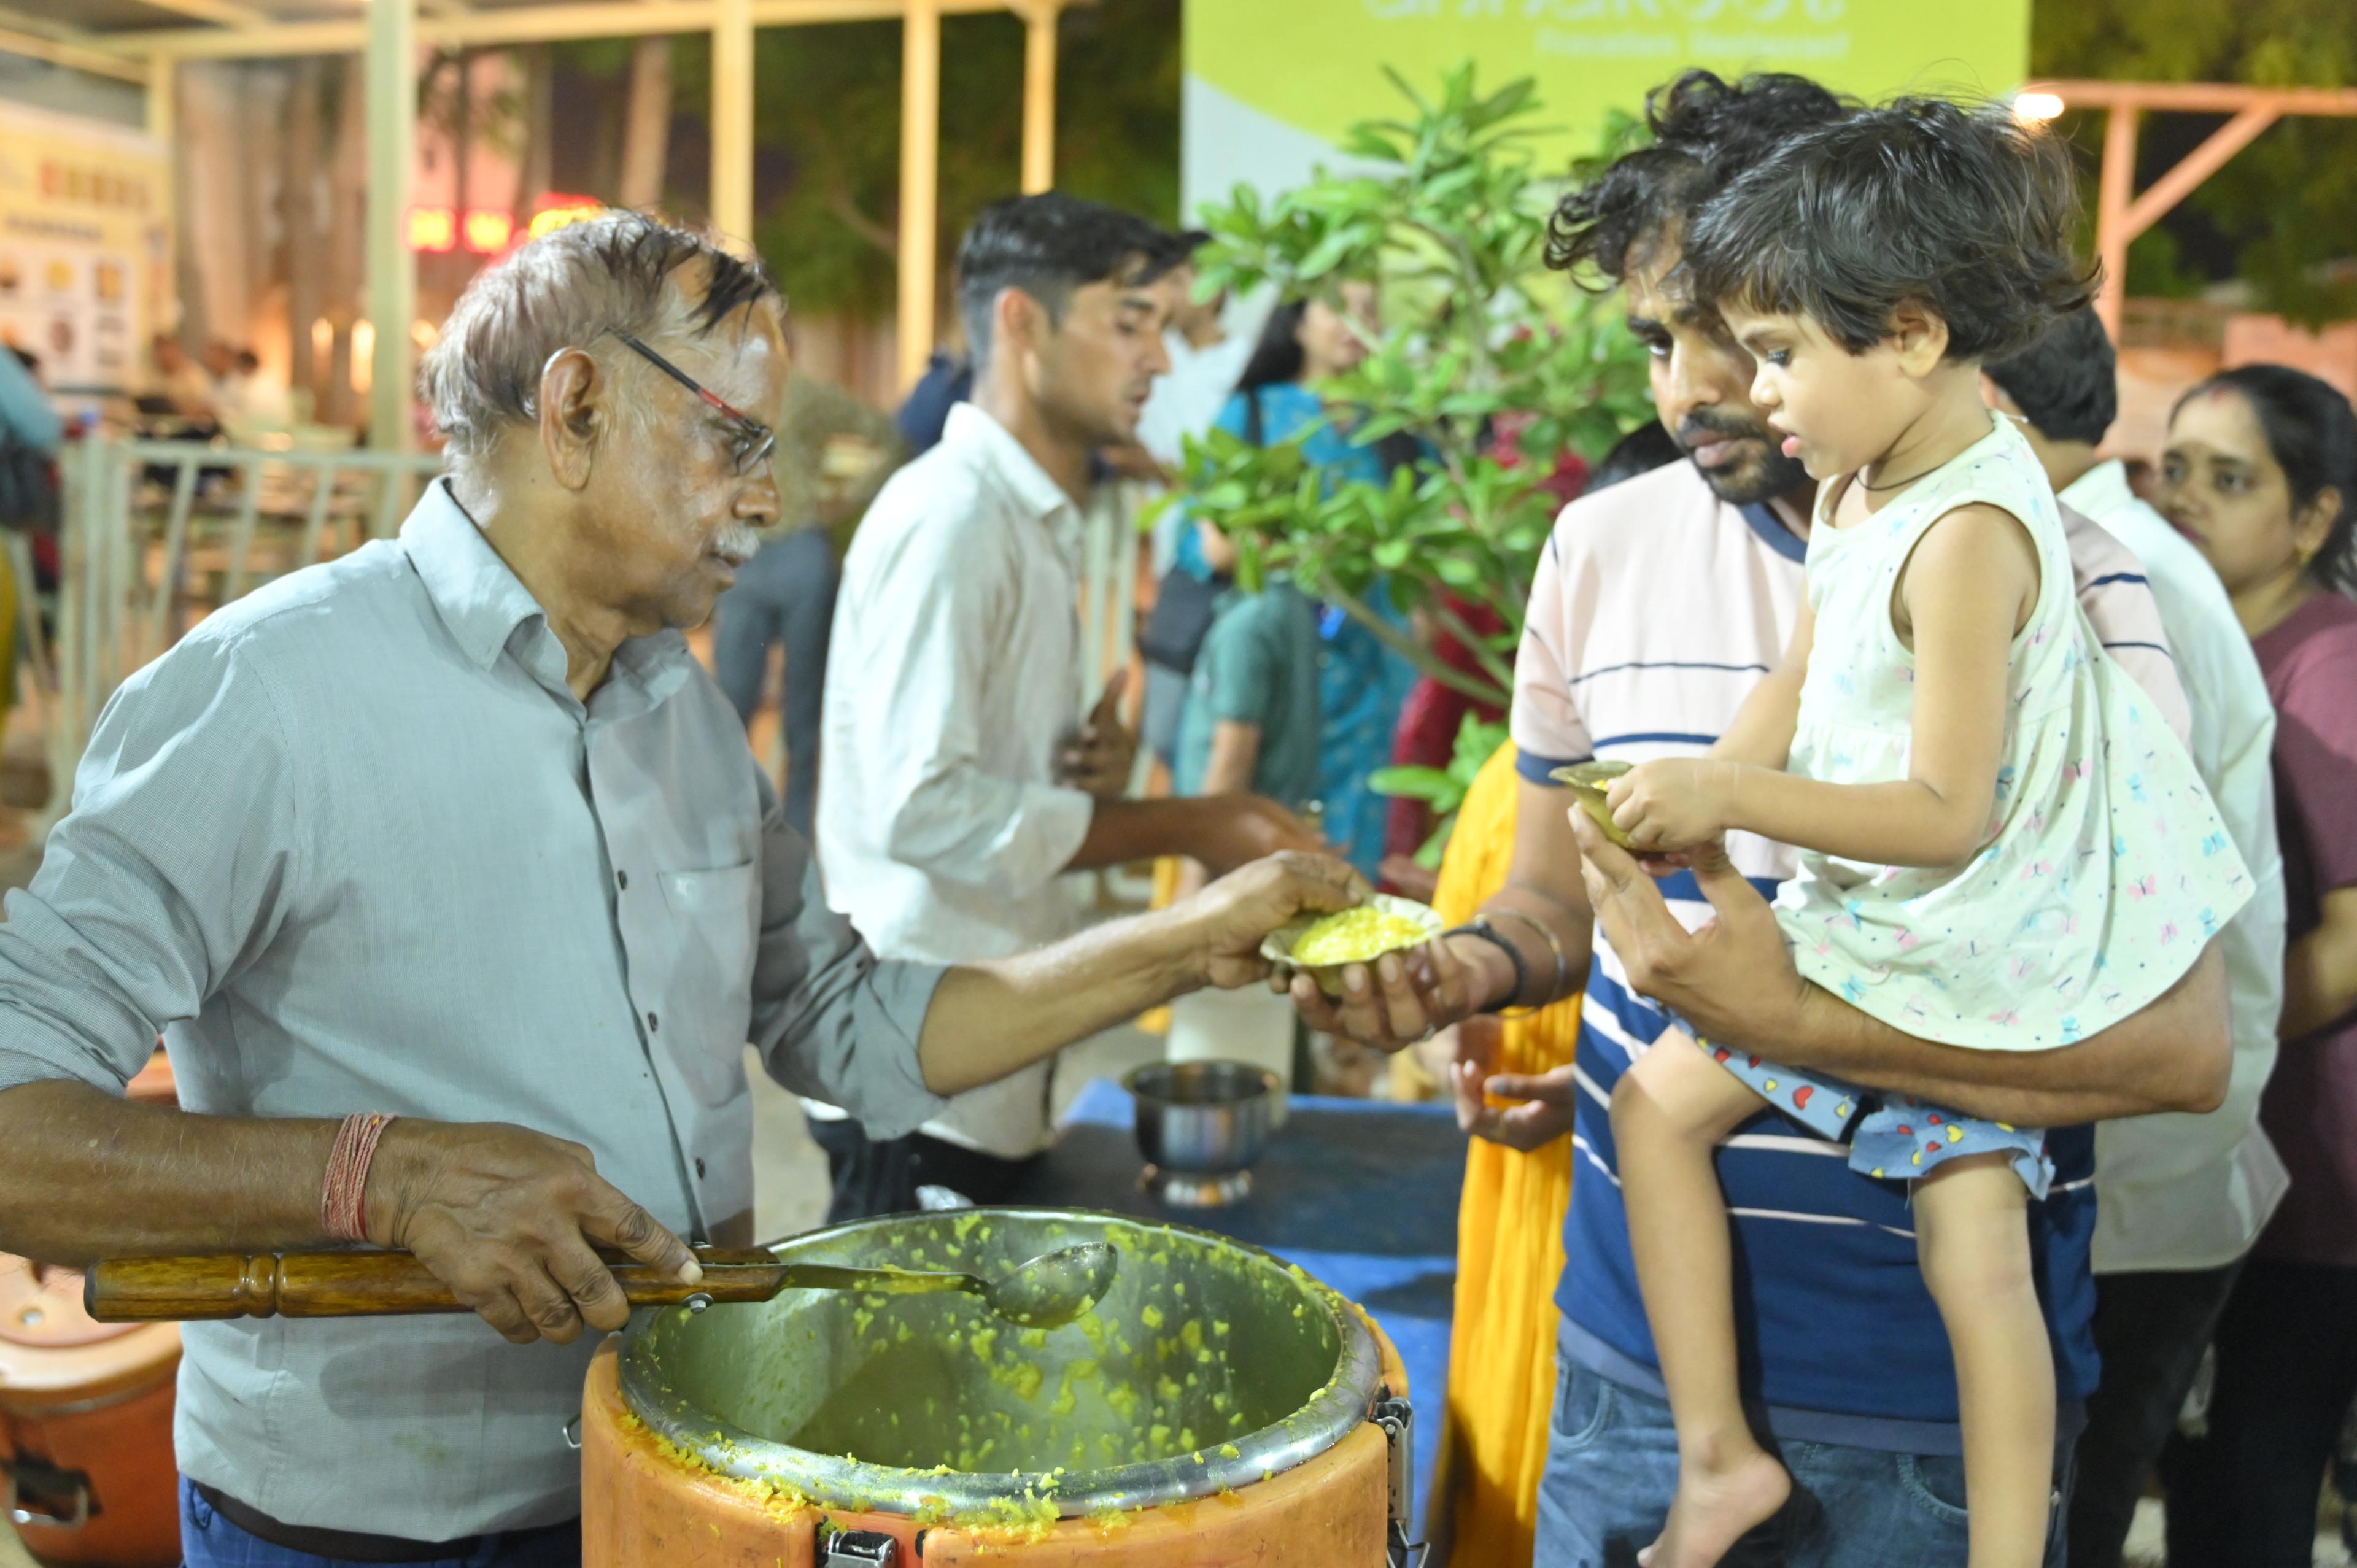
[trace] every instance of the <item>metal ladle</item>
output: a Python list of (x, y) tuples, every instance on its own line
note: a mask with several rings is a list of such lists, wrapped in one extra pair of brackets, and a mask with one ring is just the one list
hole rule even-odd
[(1110, 1287), (1118, 1269), (1118, 1252), (1106, 1242), (1081, 1243), (1030, 1259), (994, 1282), (962, 1272), (875, 1269), (808, 1263), (778, 1265), (785, 1277), (780, 1288), (820, 1288), (891, 1294), (960, 1292), (979, 1296), (993, 1314), (1019, 1326), (1050, 1328), (1065, 1326), (1088, 1312)]

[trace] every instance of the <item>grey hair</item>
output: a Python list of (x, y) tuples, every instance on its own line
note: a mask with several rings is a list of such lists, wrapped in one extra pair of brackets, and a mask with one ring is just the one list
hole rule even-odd
[[(531, 241), (479, 275), (459, 297), (438, 339), (420, 360), (420, 392), (442, 434), (452, 467), (464, 469), (489, 453), (503, 427), (536, 420), (538, 387), (548, 360), (567, 348), (587, 349), (606, 335), (627, 334), (651, 339), (703, 338), (745, 306), (780, 295), (762, 266), (727, 252), (705, 236), (634, 211), (616, 210), (569, 225)], [(700, 261), (707, 277), (700, 300), (668, 285), (674, 272)]]

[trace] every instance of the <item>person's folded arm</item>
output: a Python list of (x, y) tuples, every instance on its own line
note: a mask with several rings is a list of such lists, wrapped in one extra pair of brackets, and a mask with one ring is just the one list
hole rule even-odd
[(1872, 1088), (1941, 1101), (1970, 1115), (2022, 1125), (2060, 1125), (2162, 1112), (2206, 1112), (2221, 1103), (2230, 1078), (2232, 1048), (2222, 960), (2213, 943), (2172, 989), (2141, 1012), (2073, 1046), (2040, 1052), (1984, 1052), (1923, 1041), (1875, 1019), (1799, 977), (1769, 904), (1727, 863), (1722, 845), (1703, 845), (1686, 858), (1717, 918), (1693, 933), (1678, 924), (1645, 871), (1583, 819), (1576, 824), (1590, 902), (1634, 989), (1659, 1001), (1714, 1042), (1759, 1052), (1794, 1068), (1821, 1071)]
[(2305, 846), (2311, 885), (2319, 891), (2319, 923), (2290, 946), (2279, 1036), (2286, 1042), (2298, 1041), (2349, 1015), (2357, 1005), (2357, 791), (2350, 788), (2357, 768), (2357, 721), (2352, 717), (2352, 698), (2357, 698), (2357, 637), (2323, 643), (2307, 656), (2303, 675), (2289, 683), (2279, 706), (2274, 775), (2281, 785), (2284, 836)]
[(2319, 924), (2290, 947), (2287, 960), (2287, 980), (2279, 1034), (2286, 1042), (2297, 1042), (2346, 1019), (2357, 1010), (2357, 886), (2334, 889), (2322, 897)]

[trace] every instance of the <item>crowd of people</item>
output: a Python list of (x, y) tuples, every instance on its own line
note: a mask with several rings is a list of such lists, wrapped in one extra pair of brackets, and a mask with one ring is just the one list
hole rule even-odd
[[(1783, 937), (1760, 903), (1794, 873), (1791, 850), (1746, 832), (1657, 886), (1596, 835), (1568, 827), (1549, 772), (1594, 754), (1641, 762), (1708, 754), (1787, 649), (1804, 580), (1843, 522), (1820, 510), (1821, 478), (1780, 435), (1840, 431), (1839, 403), (1780, 398), (1806, 350), (1753, 331), (1758, 317), (1696, 298), (1683, 249), (1747, 169), (1808, 159), (1873, 124), (1804, 81), (1690, 77), (1655, 97), (1652, 145), (1581, 186), (1556, 219), (1559, 259), (1594, 264), (1620, 286), (1653, 359), (1656, 408), (1686, 458), (1568, 508), (1544, 561), (1519, 666), (1514, 730), (1523, 809), (1483, 813), (1452, 848), (1512, 865), (1486, 908), (1595, 940), (1572, 1059), (1494, 1065), (1495, 1026), (1458, 1026), (1460, 1116), (1475, 1133), (1523, 1149), (1574, 1144), (1560, 1290), (1559, 1379), (1535, 1501), (1538, 1563), (1608, 1562), (1656, 1541), (1688, 1468), (1707, 1475), (1717, 1455), (1678, 1418), (1640, 1255), (1662, 1222), (1638, 1223), (1620, 1079), (1680, 1022), (1717, 1045), (2018, 1126), (2046, 1125), (2054, 1175), (2027, 1219), (2058, 1396), (2052, 1466), (2036, 1515), (2051, 1562), (2115, 1563), (2156, 1458), (2169, 1483), (2172, 1563), (2306, 1563), (2324, 1473), (2352, 1392), (2345, 1329), (2317, 1295), (2348, 1278), (2350, 1027), (2357, 999), (2347, 883), (2327, 846), (2347, 841), (2348, 722), (2305, 708), (2287, 670), (2346, 696), (2357, 670), (2350, 588), (2357, 430), (2342, 394), (2302, 373), (2267, 365), (2222, 372), (2178, 404), (2156, 491), (2167, 522), (2141, 509), (2121, 464), (2096, 460), (2115, 402), (2111, 349), (2092, 312), (2065, 310), (2031, 343), (1980, 360), (1981, 391), (2037, 464), (2093, 637), (2189, 746), (2221, 824), (2162, 863), (2169, 875), (2233, 847), (2253, 885), (2242, 915), (2191, 925), (2214, 947), (2147, 1008), (2061, 1050), (1962, 1058), (1901, 1002), (1896, 1024), (1851, 986), (1791, 988)], [(1915, 1264), (1921, 1195), (1815, 1156), (1835, 1150), (1779, 1118), (1754, 1118), (1716, 1151), (1740, 1268), (1693, 1296), (1734, 1302), (1746, 1434), (1779, 1456), (1793, 1498), (1728, 1558), (1833, 1563), (1968, 1558), (1964, 1447), (1948, 1329)], [(1466, 993), (1429, 1000), (1406, 975), (1346, 1026), (1392, 1045), (1463, 1011)], [(2178, 1434), (2179, 1412), (2212, 1342), (2219, 1371), (2202, 1436)], [(1726, 1541), (1687, 1540), (1656, 1562), (1708, 1561)], [(1551, 954), (1527, 940), (1514, 973), (1543, 972)], [(1838, 668), (1863, 684), (1872, 650)], [(2005, 231), (1992, 217), (1962, 252)]]
[(295, 410), (285, 384), (268, 376), (256, 352), (217, 338), (207, 339), (199, 354), (191, 355), (178, 335), (158, 332), (151, 340), (152, 374), (135, 400), (141, 414), (150, 421), (165, 421), (174, 432), (206, 438), (228, 429), (244, 432), (284, 431), (295, 421)]
[[(1652, 95), (1644, 145), (1578, 177), (1549, 224), (1550, 262), (1620, 296), (1649, 360), (1656, 420), (1552, 480), (1572, 494), (1536, 564), (1504, 746), (1473, 784), (1433, 891), (1445, 935), (1289, 996), (1306, 1028), (1378, 1050), (1434, 1052), (1469, 1135), (1441, 1536), (1461, 1563), (2112, 1565), (2157, 1471), (2176, 1568), (2285, 1568), (2309, 1561), (2320, 1492), (2357, 1381), (2357, 439), (2348, 397), (2285, 366), (2222, 369), (2184, 392), (2143, 499), (2108, 439), (2118, 379), (2059, 147), (2001, 112), (1916, 99), (1868, 109), (1798, 76), (1687, 72)], [(1232, 335), (1193, 276), (1202, 238), (1052, 192), (989, 207), (959, 250), (960, 354), (942, 354), (894, 423), (789, 372), (784, 305), (758, 266), (646, 216), (609, 213), (518, 248), (469, 287), (422, 370), (450, 464), (394, 540), (280, 581), (209, 618), (109, 705), (41, 872), (0, 928), (0, 1247), (46, 1260), (363, 1242), (414, 1250), (480, 1319), (189, 1325), (178, 1444), (188, 1563), (578, 1562), (577, 1462), (556, 1440), (595, 1336), (626, 1316), (594, 1243), (689, 1277), (687, 1241), (749, 1241), (751, 1121), (741, 1043), (804, 1102), (830, 1167), (832, 1219), (1014, 1196), (1050, 1138), (1057, 1051), (1191, 990), (1261, 983), (1267, 931), (1363, 897), (1399, 841), (1371, 776), (1434, 719), (1384, 637), (1282, 576), (1244, 592), (1232, 539), (1181, 512), (1162, 541), (1142, 685), (1082, 689), (1082, 511), (1103, 485), (1170, 484), (1189, 435), (1300, 442), (1324, 483), (1384, 478), (1429, 456), (1412, 435), (1366, 442), (1331, 390), (1382, 328), (1373, 280), (1276, 304), (1257, 335)], [(1198, 867), (1158, 910), (1103, 921), (1068, 874), (1162, 858)], [(777, 649), (785, 658), (784, 792), (743, 745)], [(194, 1120), (119, 1098), (162, 1031)], [(1560, 771), (1620, 762), (1604, 823), (1571, 805)], [(157, 348), (174, 408), (193, 417), (201, 371)], [(1169, 789), (1143, 793), (1134, 710)], [(845, 445), (869, 454), (852, 483), (817, 482)], [(716, 682), (680, 635), (712, 617)], [(1358, 607), (1416, 637), (1380, 582)]]
[[(2341, 392), (2277, 365), (2223, 371), (2184, 394), (2147, 483), (2103, 446), (2117, 411), (2115, 355), (2068, 243), (2072, 194), (2050, 146), (2005, 118), (1922, 103), (1867, 112), (1800, 78), (1691, 74), (1652, 100), (1651, 143), (1575, 188), (1555, 220), (1555, 261), (1618, 286), (1652, 359), (1657, 412), (1575, 489), (1541, 568), (1518, 668), (1512, 736), (1469, 801), (1436, 897), (1479, 931), (1302, 1012), (1337, 1036), (1399, 1050), (1433, 1032), (1467, 1129), (1507, 1158), (1468, 1176), (1469, 1255), (1450, 1406), (1459, 1546), (1586, 1564), (1652, 1546), (1653, 1563), (1881, 1562), (1894, 1530), (1930, 1561), (2115, 1563), (2151, 1475), (2169, 1479), (2172, 1562), (2304, 1563), (2325, 1470), (2357, 1390), (2357, 1345), (2346, 1332), (2357, 1024), (2357, 828), (2339, 783), (2356, 761), (2356, 428)], [(1168, 479), (1178, 435), (1214, 426), (1249, 443), (1296, 438), (1327, 481), (1383, 478), (1421, 453), (1412, 436), (1364, 444), (1326, 394), (1381, 329), (1375, 285), (1277, 303), (1255, 338), (1227, 338), (1191, 289), (1192, 235), (1161, 235), (1051, 197), (996, 209), (967, 240), (967, 355), (939, 357), (900, 424), (929, 453), (893, 480), (854, 541), (827, 696), (819, 858), (856, 878), (838, 897), (882, 950), (942, 961), (1015, 950), (1074, 929), (1061, 872), (1094, 865), (1131, 760), (1092, 777), (1119, 707), (1076, 690), (1077, 497), (1135, 471), (1128, 421), (1188, 365), (1142, 470)], [(1178, 800), (1229, 801), (1266, 846), (1322, 843), (1374, 879), (1385, 874), (1383, 806), (1366, 780), (1404, 738), (1412, 671), (1363, 628), (1280, 575), (1243, 593), (1232, 540), (1179, 511), (1145, 635), (1143, 732)], [(920, 1183), (999, 1197), (1049, 1139), (1046, 1063), (888, 1147), (815, 1103), (844, 1217), (913, 1203)], [(1598, 873), (1618, 852), (1575, 831), (1551, 773), (1593, 757), (1635, 762), (1622, 822), (1686, 864), (1656, 883)], [(996, 246), (1034, 258), (1017, 295), (1064, 338), (1088, 330), (1071, 300), (1121, 284), (1137, 329), (1129, 357), (1030, 341), (1008, 366)], [(1861, 226), (1776, 251), (1790, 195), (1747, 169), (1772, 162), (1800, 183), (1844, 174), (1860, 209), (1916, 216), (1910, 244)], [(1781, 918), (1798, 964), (1715, 953), (1688, 929), (1754, 916), (1795, 875), (1831, 902)], [(1839, 779), (1816, 816), (1726, 807), (1724, 764), (1780, 771)], [(1895, 889), (1844, 867), (1952, 864), (1943, 822), (1971, 837), (2006, 886), (1930, 869)], [(1829, 550), (1870, 518), (1887, 539), (1829, 626)], [(1116, 855), (1190, 854), (1213, 819), (1141, 819)], [(1693, 1139), (1700, 1183), (1649, 1174), (1647, 1106)], [(1557, 1315), (1544, 1324), (1493, 1288), (1558, 1257)], [(1764, 1010), (1738, 983), (1804, 974), (1839, 1006)], [(1924, 787), (1946, 817), (1873, 790), (1921, 779), (1932, 757), (1960, 770)], [(1725, 1193), (1735, 1261), (1703, 1244), (1722, 1226), (1682, 1206)], [(1867, 933), (1829, 964), (1799, 921)], [(2065, 797), (2093, 776), (2110, 794), (2063, 828)], [(1978, 507), (2001, 526), (1972, 546), (1945, 520)], [(1940, 942), (1908, 929), (1953, 883)], [(1663, 915), (1641, 965), (1620, 949), (1647, 913)], [(1757, 1064), (1733, 1076), (1685, 1045), (1689, 1036)], [(1879, 716), (1826, 716), (1876, 681)], [(1551, 1399), (1499, 1369), (1559, 1368)], [(2179, 1426), (2207, 1359), (2206, 1419)], [(2018, 704), (2039, 682), (2056, 694), (2027, 727)], [(2053, 646), (2034, 681), (2011, 649)], [(1884, 383), (1840, 381), (1880, 354)]]

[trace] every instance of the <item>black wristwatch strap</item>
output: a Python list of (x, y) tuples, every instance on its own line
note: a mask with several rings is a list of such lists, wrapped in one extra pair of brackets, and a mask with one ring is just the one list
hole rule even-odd
[(1499, 932), (1485, 915), (1442, 933), (1443, 939), (1462, 934), (1476, 937), (1496, 945), (1508, 958), (1513, 972), (1513, 986), (1505, 998), (1482, 1007), (1480, 1011), (1493, 1012), (1520, 1005), (1522, 997), (1528, 988), (1528, 971), (1525, 960), (1516, 946)]

